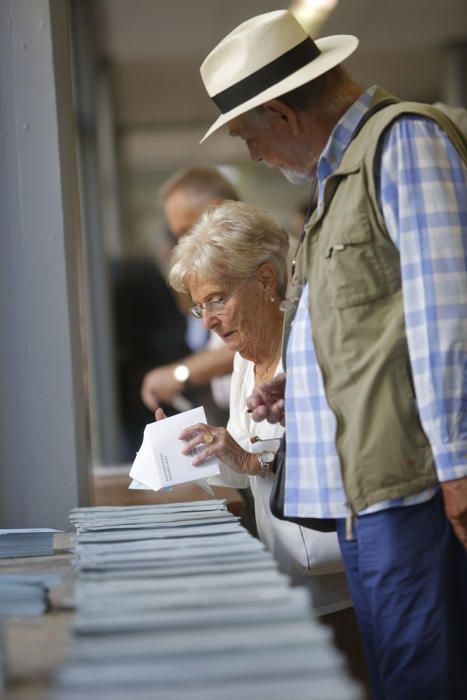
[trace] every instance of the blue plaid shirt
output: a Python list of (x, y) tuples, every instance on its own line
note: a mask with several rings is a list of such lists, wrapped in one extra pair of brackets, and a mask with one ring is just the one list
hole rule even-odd
[[(415, 115), (400, 117), (388, 130), (382, 142), (380, 163), (377, 167), (377, 194), (388, 231), (400, 253), (406, 330), (420, 418), (432, 448), (440, 482), (467, 476), (467, 268), (467, 171), (451, 142), (434, 121)], [(321, 373), (313, 347), (306, 286), (301, 297), (287, 347), (286, 424), (287, 433), (286, 514), (306, 517), (337, 518), (349, 515), (335, 443), (336, 420), (326, 400)], [(352, 105), (335, 127), (318, 163), (318, 207), (322, 205), (323, 183), (339, 164), (357, 126), (366, 112), (375, 88), (370, 88)], [(378, 503), (362, 513), (421, 502), (430, 498), (436, 489), (429, 489), (413, 496)]]

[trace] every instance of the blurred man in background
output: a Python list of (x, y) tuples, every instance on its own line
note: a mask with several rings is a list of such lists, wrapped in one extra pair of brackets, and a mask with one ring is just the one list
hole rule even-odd
[[(198, 351), (152, 370), (145, 375), (140, 392), (144, 403), (152, 412), (162, 403), (169, 404), (187, 389), (194, 389), (210, 383), (214, 400), (219, 409), (227, 410), (229, 402), (230, 375), (233, 365), (233, 355), (215, 334), (207, 335), (200, 321), (188, 314), (187, 319), (187, 343), (189, 347)], [(215, 206), (226, 200), (239, 200), (238, 195), (232, 184), (214, 168), (193, 167), (176, 173), (162, 187), (161, 194), (165, 213), (171, 234), (177, 240), (188, 232), (208, 206)], [(178, 298), (181, 307), (187, 314), (191, 303), (189, 299)], [(225, 424), (226, 414), (217, 417)]]

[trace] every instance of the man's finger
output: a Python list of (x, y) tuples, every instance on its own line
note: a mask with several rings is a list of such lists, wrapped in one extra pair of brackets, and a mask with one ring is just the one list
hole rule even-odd
[(159, 403), (157, 398), (155, 394), (151, 390), (147, 388), (143, 385), (141, 392), (141, 397), (143, 402), (149, 410), (154, 411), (159, 408)]
[(454, 531), (459, 540), (466, 550), (467, 550), (467, 531), (462, 526), (456, 525), (458, 526), (452, 526), (454, 527)]
[(275, 424), (279, 422), (283, 419), (284, 414), (283, 407), (277, 404), (272, 407), (270, 411), (267, 419), (271, 424)]
[(260, 405), (252, 411), (251, 415), (252, 419), (256, 422), (260, 422), (267, 418), (268, 412), (268, 411), (267, 407), (263, 405)]
[(451, 523), (455, 533), (458, 538), (467, 551), (467, 527), (464, 523), (451, 519)]
[(252, 411), (258, 407), (262, 403), (260, 398), (255, 394), (252, 394), (247, 398), (246, 403), (247, 407)]

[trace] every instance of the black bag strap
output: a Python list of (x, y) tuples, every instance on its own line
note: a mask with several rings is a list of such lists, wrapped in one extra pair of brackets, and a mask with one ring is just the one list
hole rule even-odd
[(280, 520), (292, 522), (303, 527), (323, 532), (330, 532), (336, 530), (336, 522), (334, 519), (320, 518), (303, 518), (299, 517), (285, 516), (284, 512), (285, 496), (285, 465), (286, 443), (286, 437), (284, 432), (280, 446), (273, 464), (273, 470), (275, 477), (270, 496), (270, 507), (272, 515)]

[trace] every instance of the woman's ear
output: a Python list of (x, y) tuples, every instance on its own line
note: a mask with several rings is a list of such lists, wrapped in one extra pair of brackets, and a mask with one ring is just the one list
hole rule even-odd
[(271, 263), (267, 262), (260, 266), (256, 274), (257, 280), (261, 286), (263, 291), (265, 294), (274, 295), (276, 291), (276, 271)]
[(266, 111), (269, 117), (270, 123), (280, 123), (281, 127), (287, 126), (293, 134), (297, 134), (299, 129), (299, 125), (297, 116), (294, 110), (281, 100), (279, 99), (275, 99), (267, 102), (262, 106)]

